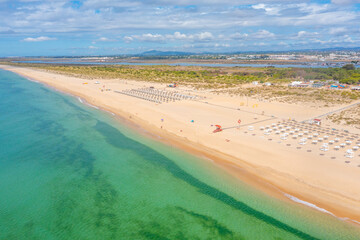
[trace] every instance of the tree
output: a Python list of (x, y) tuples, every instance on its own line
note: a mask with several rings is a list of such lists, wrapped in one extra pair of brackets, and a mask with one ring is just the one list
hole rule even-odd
[(345, 64), (347, 65), (342, 66), (343, 69), (348, 70), (355, 70), (355, 66), (352, 64)]
[(336, 71), (333, 75), (333, 79), (336, 80), (342, 80), (348, 77), (348, 75), (347, 71), (343, 69), (340, 69)]
[(354, 84), (355, 84), (359, 81), (357, 79), (347, 78), (348, 79), (343, 79), (338, 82), (345, 84), (351, 84), (349, 85)]

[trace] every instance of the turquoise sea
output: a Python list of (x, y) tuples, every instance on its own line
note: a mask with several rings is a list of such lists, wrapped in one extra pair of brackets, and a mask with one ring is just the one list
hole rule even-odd
[(255, 190), (246, 184), (229, 176), (210, 161), (194, 157), (171, 146), (152, 140), (130, 129), (123, 123), (110, 114), (83, 104), (75, 97), (66, 95), (37, 83), (25, 79), (13, 73), (0, 70), (0, 240), (23, 239), (170, 239), (271, 239), (275, 240), (302, 239), (360, 239), (360, 228), (344, 222), (334, 217), (297, 204), (284, 203)]

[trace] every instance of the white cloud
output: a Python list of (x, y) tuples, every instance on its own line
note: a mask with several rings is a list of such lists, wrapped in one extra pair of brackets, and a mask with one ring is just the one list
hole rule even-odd
[(165, 40), (164, 36), (160, 34), (156, 34), (146, 33), (147, 34), (137, 35), (132, 35), (131, 37), (132, 39), (136, 39), (142, 41), (157, 42), (161, 42)]
[(212, 34), (213, 33), (207, 32), (202, 32), (200, 33), (195, 35), (195, 39), (203, 41), (206, 40), (212, 40), (214, 38)]
[(343, 35), (345, 36), (341, 36), (333, 38), (326, 40), (316, 39), (312, 40), (314, 41), (321, 44), (331, 44), (346, 43), (350, 44), (351, 43), (355, 43), (360, 41), (352, 39), (349, 35)]
[(227, 48), (230, 47), (230, 44), (222, 44), (216, 43), (214, 46), (214, 47), (219, 48), (219, 47), (223, 47)]
[(0, 27), (0, 34), (13, 34), (16, 32), (11, 29), (6, 27)]
[(327, 25), (335, 25), (348, 24), (355, 20), (355, 19), (359, 17), (356, 13), (352, 12), (340, 11), (335, 11), (337, 12), (332, 12), (318, 13), (310, 14), (299, 18), (295, 20), (295, 25), (308, 25), (312, 26)]
[(263, 42), (257, 42), (252, 45), (256, 46), (266, 46), (267, 44)]
[(301, 37), (306, 36), (307, 32), (305, 31), (299, 31), (297, 35), (299, 37)]
[(353, 4), (360, 3), (360, 0), (332, 0), (331, 2), (335, 4), (340, 4), (338, 5), (345, 4)]
[(297, 34), (297, 38), (305, 38), (314, 37), (318, 35), (320, 33), (316, 32), (311, 32), (303, 31), (299, 31)]
[(270, 32), (266, 30), (259, 30), (259, 31), (253, 34), (251, 34), (251, 37), (258, 39), (265, 39), (274, 38), (275, 36), (275, 34)]
[(239, 32), (232, 34), (231, 33), (230, 38), (236, 40), (245, 39), (250, 35), (246, 33), (241, 34), (243, 33), (237, 33)]
[(134, 40), (133, 37), (127, 36), (126, 36), (122, 39), (127, 43), (129, 43), (133, 41)]
[(350, 36), (346, 35), (345, 35), (343, 39), (344, 42), (353, 43), (355, 42)]
[[(40, 1), (36, 0), (9, 0), (15, 7), (5, 4), (0, 5), (0, 34), (8, 34), (15, 32), (12, 36), (31, 36), (45, 35), (50, 37), (38, 37), (26, 38), (21, 41), (36, 42), (59, 39), (74, 39), (87, 43), (81, 49), (88, 49), (88, 45), (113, 45), (104, 43), (121, 39), (125, 43), (132, 43), (131, 47), (139, 46), (156, 48), (158, 43), (167, 43), (160, 47), (180, 47), (184, 45), (205, 46), (209, 47), (221, 44), (229, 44), (234, 48), (243, 44), (247, 46), (253, 46), (254, 42), (265, 42), (269, 48), (283, 42), (293, 46), (303, 43), (311, 47), (315, 39), (331, 44), (337, 41), (345, 41), (358, 43), (360, 36), (359, 24), (360, 20), (360, 11), (351, 4), (360, 2), (360, 0), (342, 0), (322, 1), (298, 0), (287, 1), (283, 0), (264, 0), (260, 1), (248, 0), (179, 0), (175, 2), (170, 0), (87, 0), (79, 7), (73, 7), (69, 0)], [(142, 45), (141, 42), (150, 42)], [(0, 0), (1, 4), (6, 0)], [(347, 34), (348, 38), (343, 37)]]
[(160, 34), (156, 34), (148, 33), (140, 35), (136, 35), (126, 36), (123, 38), (125, 42), (130, 42), (136, 40), (142, 41), (157, 42), (163, 42), (167, 40), (191, 41), (209, 41), (214, 39), (215, 38), (212, 33), (208, 32), (202, 32), (195, 34), (186, 34), (178, 32), (173, 33), (175, 34), (168, 34), (164, 35)]
[[(14, 30), (19, 33), (58, 32), (70, 33), (75, 32), (96, 32), (110, 37), (115, 31), (119, 34), (130, 30), (139, 30), (139, 32), (132, 32), (131, 34), (141, 35), (146, 31), (152, 32), (162, 30), (169, 30), (178, 29), (183, 34), (189, 31), (203, 31), (214, 32), (213, 29), (222, 29), (230, 31), (239, 26), (249, 27), (254, 26), (274, 26), (313, 25), (315, 26), (333, 24), (339, 25), (347, 23), (356, 23), (360, 17), (358, 13), (345, 9), (340, 6), (336, 7), (332, 4), (314, 4), (306, 1), (296, 0), (286, 2), (281, 0), (246, 1), (214, 0), (180, 0), (176, 2), (176, 8), (173, 1), (167, 0), (155, 0), (151, 1), (129, 0), (90, 0), (84, 1), (80, 9), (71, 8), (68, 1), (62, 0), (54, 1), (35, 1), (30, 4), (20, 4), (20, 9), (9, 10), (8, 15), (2, 14), (0, 25)], [(195, 10), (188, 10), (187, 4), (194, 5)], [(173, 36), (177, 39), (184, 38), (184, 36)]]
[(335, 28), (330, 28), (329, 33), (332, 35), (340, 35), (349, 31), (344, 27), (337, 27)]
[(279, 15), (279, 11), (282, 9), (279, 5), (275, 6), (276, 5), (271, 6), (261, 3), (262, 4), (253, 5), (252, 8), (257, 10), (261, 9), (266, 11), (264, 12), (269, 15)]
[(208, 42), (217, 40), (228, 41), (238, 40), (261, 39), (266, 39), (264, 40), (273, 39), (277, 36), (275, 34), (266, 30), (260, 30), (252, 34), (244, 33), (236, 33), (229, 35), (224, 35), (220, 34), (215, 37), (211, 32), (203, 32), (192, 34), (187, 34), (179, 32), (175, 32), (174, 34), (167, 34), (165, 35), (148, 33), (140, 35), (136, 35), (126, 36), (122, 39), (127, 43), (131, 42), (135, 40), (142, 41), (155, 42), (178, 41), (201, 42)]
[(45, 41), (56, 40), (56, 38), (52, 38), (44, 36), (39, 37), (35, 38), (30, 37), (23, 39), (23, 41), (28, 42), (38, 42)]
[(295, 6), (298, 8), (299, 8), (300, 12), (309, 13), (316, 14), (314, 13), (319, 13), (325, 11), (329, 9), (329, 5), (327, 4), (315, 4), (302, 3), (294, 5)]
[(166, 35), (166, 38), (171, 39), (181, 40), (185, 40), (189, 37), (185, 34), (183, 34), (179, 32), (176, 32), (172, 35)]
[(112, 42), (117, 40), (107, 38), (105, 37), (101, 37), (95, 41), (104, 42)]

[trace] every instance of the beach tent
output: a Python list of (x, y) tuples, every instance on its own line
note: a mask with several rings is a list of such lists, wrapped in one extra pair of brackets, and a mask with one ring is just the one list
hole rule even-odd
[(321, 125), (321, 119), (313, 119), (313, 124), (320, 125)]
[(215, 125), (216, 129), (213, 131), (214, 133), (222, 131), (222, 127), (219, 125)]

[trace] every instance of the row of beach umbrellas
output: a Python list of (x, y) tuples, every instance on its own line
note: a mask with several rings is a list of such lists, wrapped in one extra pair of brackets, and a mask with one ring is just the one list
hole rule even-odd
[(299, 139), (299, 144), (304, 145), (309, 142), (315, 145), (319, 143), (322, 143), (320, 150), (325, 152), (330, 150), (330, 145), (333, 145), (333, 150), (339, 150), (342, 148), (353, 146), (345, 151), (345, 157), (354, 158), (354, 152), (360, 149), (360, 139), (358, 134), (351, 134), (347, 132), (342, 133), (337, 130), (328, 128), (324, 129), (318, 127), (314, 127), (306, 123), (301, 123), (294, 121), (288, 121), (286, 122), (280, 122), (260, 127), (264, 134), (264, 135), (268, 135), (272, 134), (279, 135), (281, 140), (286, 140), (289, 138), (295, 139)]
[(158, 103), (181, 100), (193, 100), (197, 98), (197, 96), (195, 96), (184, 94), (174, 91), (168, 91), (151, 88), (142, 88), (138, 89), (132, 89), (120, 91), (115, 91), (115, 92), (139, 98), (145, 100), (151, 101), (157, 103)]

